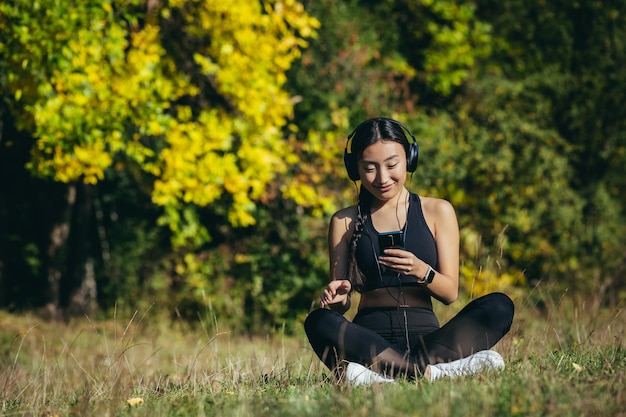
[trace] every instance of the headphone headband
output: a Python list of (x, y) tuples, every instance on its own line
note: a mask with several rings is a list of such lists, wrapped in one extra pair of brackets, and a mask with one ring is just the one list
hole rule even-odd
[[(418, 166), (419, 148), (416, 139), (410, 130), (403, 124), (391, 118), (379, 117), (373, 119), (369, 119), (359, 124), (347, 138), (346, 146), (344, 152), (344, 162), (349, 177), (352, 181), (356, 181), (360, 179), (357, 162), (353, 153), (352, 152), (352, 139), (362, 126), (368, 123), (377, 122), (388, 122), (395, 125), (407, 133), (412, 138), (412, 142), (408, 143), (407, 155), (407, 172), (414, 172)], [(404, 135), (407, 142), (408, 142), (408, 138)]]

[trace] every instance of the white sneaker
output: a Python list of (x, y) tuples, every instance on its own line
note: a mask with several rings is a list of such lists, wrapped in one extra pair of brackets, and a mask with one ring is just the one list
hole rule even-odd
[(368, 368), (358, 363), (352, 362), (348, 362), (345, 373), (345, 378), (347, 382), (355, 386), (362, 385), (370, 385), (376, 383), (388, 383), (395, 382), (395, 380), (384, 376), (375, 372)]
[(489, 369), (503, 369), (505, 365), (504, 361), (500, 354), (492, 350), (483, 350), (464, 358), (447, 363), (441, 363), (427, 366), (424, 374), (424, 378), (431, 382), (444, 377), (450, 377), (470, 375)]

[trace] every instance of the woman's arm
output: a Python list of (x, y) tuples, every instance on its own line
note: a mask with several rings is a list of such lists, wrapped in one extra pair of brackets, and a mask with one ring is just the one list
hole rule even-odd
[[(450, 304), (456, 300), (458, 296), (459, 278), (459, 228), (457, 219), (454, 208), (448, 201), (440, 199), (429, 199), (430, 206), (427, 210), (429, 216), (433, 221), (434, 236), (437, 248), (439, 270), (435, 272), (435, 276), (432, 282), (427, 287), (433, 296), (446, 304)], [(422, 278), (427, 274), (429, 266), (422, 262), (424, 265), (416, 273), (418, 278)]]
[(350, 207), (339, 211), (332, 216), (329, 227), (328, 240), (328, 244), (330, 267), (330, 283), (324, 291), (320, 304), (322, 307), (326, 306), (343, 314), (350, 308), (350, 299), (349, 292), (352, 286), (348, 280), (348, 266), (349, 246), (353, 225), (353, 221), (356, 211), (355, 207)]

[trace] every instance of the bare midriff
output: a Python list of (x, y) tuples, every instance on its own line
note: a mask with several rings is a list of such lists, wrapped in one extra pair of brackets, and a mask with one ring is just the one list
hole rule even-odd
[(425, 289), (418, 287), (409, 287), (405, 286), (401, 288), (397, 287), (380, 288), (361, 293), (359, 305), (359, 309), (374, 308), (387, 308), (391, 307), (416, 308), (425, 308), (432, 309), (432, 303), (430, 295)]

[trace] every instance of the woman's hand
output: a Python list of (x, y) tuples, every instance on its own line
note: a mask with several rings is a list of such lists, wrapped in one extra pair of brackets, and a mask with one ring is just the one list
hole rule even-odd
[(351, 289), (351, 284), (349, 280), (332, 280), (328, 285), (323, 292), (320, 298), (320, 307), (323, 308), (332, 304), (342, 303), (342, 305), (346, 304), (348, 295)]
[(407, 276), (413, 276), (421, 278), (428, 272), (428, 265), (419, 259), (411, 252), (400, 249), (385, 249), (382, 256), (381, 254), (378, 259), (381, 266)]

